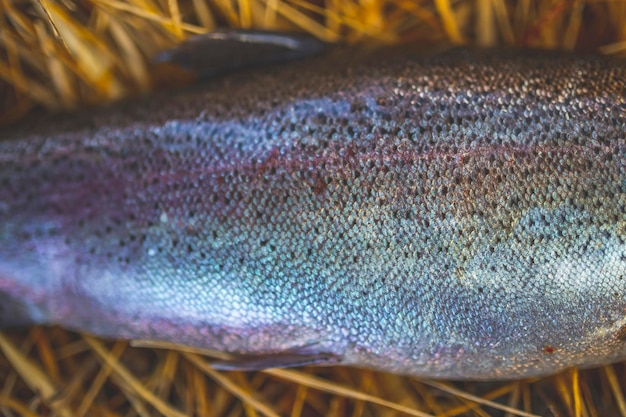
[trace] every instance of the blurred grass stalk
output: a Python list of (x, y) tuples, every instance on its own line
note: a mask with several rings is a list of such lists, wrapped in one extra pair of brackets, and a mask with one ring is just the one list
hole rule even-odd
[[(375, 43), (421, 42), (589, 50), (612, 54), (626, 52), (626, 1), (536, 0), (422, 0), (0, 0), (0, 124), (16, 121), (38, 105), (49, 110), (69, 110), (85, 103), (94, 104), (149, 90), (153, 88), (148, 58), (188, 37), (221, 26), (306, 31), (328, 42)], [(0, 336), (0, 416), (187, 416), (394, 416), (516, 416), (547, 415), (585, 417), (626, 416), (626, 367), (622, 364), (581, 372), (573, 370), (547, 379), (497, 383), (441, 383), (338, 367), (301, 370), (271, 370), (261, 373), (219, 373), (210, 368), (201, 350), (153, 344), (143, 348), (129, 347), (126, 342), (105, 343), (86, 335), (79, 335), (56, 328), (34, 328), (26, 332)]]

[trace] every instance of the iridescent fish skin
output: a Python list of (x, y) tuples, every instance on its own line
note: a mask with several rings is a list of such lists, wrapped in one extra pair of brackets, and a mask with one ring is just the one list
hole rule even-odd
[(405, 51), (348, 60), (342, 52), (310, 61), (230, 76), (187, 91), (168, 93), (34, 126), (2, 130), (0, 146), (0, 293), (12, 308), (0, 313), (0, 321), (50, 323), (107, 336), (165, 340), (244, 355), (276, 358), (301, 355), (358, 366), (429, 377), (492, 379), (544, 375), (571, 366), (590, 366), (626, 359), (626, 66), (622, 61), (540, 53), (502, 55), (464, 50), (426, 59)]

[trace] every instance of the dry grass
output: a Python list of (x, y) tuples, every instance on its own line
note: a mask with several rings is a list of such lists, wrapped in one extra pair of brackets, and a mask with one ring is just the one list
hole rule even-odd
[[(205, 32), (217, 26), (258, 27), (282, 30), (305, 30), (327, 41), (368, 42), (412, 42), (523, 46), (591, 50), (614, 54), (626, 50), (626, 1), (555, 0), (551, 1), (459, 0), (121, 0), (0, 0), (0, 123), (16, 120), (38, 105), (50, 109), (70, 109), (84, 103), (100, 103), (152, 88), (148, 58), (192, 34)], [(123, 341), (107, 342), (55, 328), (34, 328), (22, 333), (0, 334), (0, 416), (108, 416), (356, 416), (519, 416), (542, 415), (586, 417), (626, 416), (626, 366), (620, 364), (590, 371), (571, 371), (541, 380), (494, 383), (442, 383), (345, 368), (313, 368), (300, 371), (274, 370), (257, 373), (219, 373), (209, 367), (202, 351), (165, 346), (131, 347)]]
[(583, 417), (626, 416), (625, 391), (626, 367), (622, 364), (584, 372), (573, 370), (545, 379), (492, 383), (453, 383), (423, 380), (348, 368), (313, 368), (301, 370), (269, 370), (257, 373), (217, 372), (210, 367), (202, 350), (153, 343), (144, 348), (130, 347), (125, 341), (104, 342), (87, 335), (79, 335), (56, 328), (47, 329), (35, 328), (26, 333), (0, 336), (0, 369), (3, 376), (0, 380), (0, 415), (113, 416), (154, 416), (181, 417), (187, 415), (210, 416), (355, 416), (391, 416), (402, 415), (419, 417), (436, 416), (570, 416)]

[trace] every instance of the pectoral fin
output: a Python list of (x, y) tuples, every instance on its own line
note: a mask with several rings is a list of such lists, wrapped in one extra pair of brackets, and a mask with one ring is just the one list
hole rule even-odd
[(307, 348), (301, 348), (278, 353), (259, 355), (247, 355), (235, 356), (232, 360), (212, 362), (213, 369), (228, 371), (255, 371), (273, 368), (287, 368), (311, 365), (332, 365), (341, 363), (341, 358), (333, 353), (319, 352), (312, 352)]
[(299, 59), (317, 54), (324, 49), (325, 43), (309, 35), (292, 33), (283, 33), (255, 30), (221, 30), (193, 37), (174, 49), (162, 53), (153, 60), (157, 63), (168, 63), (183, 68), (201, 79), (209, 78), (239, 70)]
[(16, 328), (23, 327), (38, 323), (42, 321), (42, 314), (36, 307), (17, 299), (2, 291), (0, 291), (0, 329), (9, 328)]

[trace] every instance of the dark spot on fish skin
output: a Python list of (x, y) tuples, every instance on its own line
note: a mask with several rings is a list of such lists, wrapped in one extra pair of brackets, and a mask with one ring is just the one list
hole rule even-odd
[(625, 342), (626, 340), (626, 324), (624, 324), (618, 329), (615, 335), (616, 339), (621, 342)]
[(549, 345), (545, 345), (543, 348), (544, 353), (547, 354), (553, 354), (556, 350), (553, 346)]
[(314, 184), (312, 187), (313, 192), (318, 195), (322, 194), (326, 190), (326, 186), (327, 186), (323, 179), (321, 177), (317, 177)]

